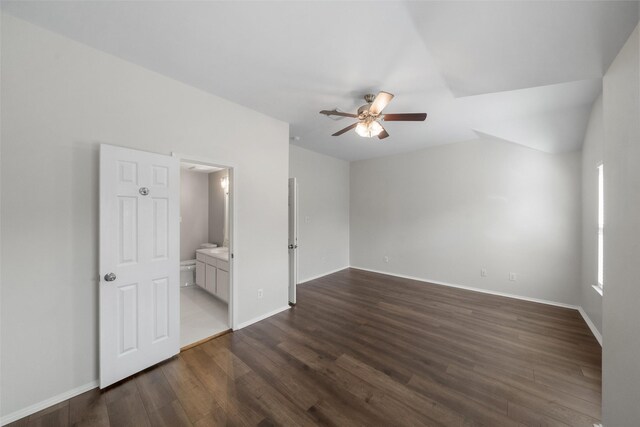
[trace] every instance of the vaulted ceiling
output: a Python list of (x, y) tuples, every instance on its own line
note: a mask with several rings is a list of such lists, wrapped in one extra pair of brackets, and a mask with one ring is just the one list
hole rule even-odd
[[(489, 135), (548, 152), (562, 152), (580, 149), (591, 106), (601, 89), (601, 77), (639, 21), (639, 2), (594, 1), (432, 2), (267, 1), (193, 2), (188, 1), (112, 2), (2, 2), (3, 11), (134, 63), (290, 123), (293, 143), (316, 151), (350, 160), (382, 156)], [(428, 112), (427, 122), (412, 123), (388, 122), (384, 124), (391, 136), (383, 141), (358, 137), (353, 131), (338, 138), (329, 135), (351, 123), (349, 118), (336, 120), (317, 114), (322, 109), (353, 111), (363, 104), (362, 95), (385, 90), (397, 95), (385, 112)]]

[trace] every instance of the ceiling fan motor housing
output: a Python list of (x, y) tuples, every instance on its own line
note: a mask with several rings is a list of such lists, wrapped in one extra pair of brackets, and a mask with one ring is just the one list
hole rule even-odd
[(365, 117), (369, 115), (369, 110), (370, 104), (365, 104), (358, 108), (357, 113), (360, 119), (364, 119)]
[(376, 95), (374, 94), (367, 94), (363, 96), (365, 97), (364, 98), (367, 103), (358, 108), (357, 113), (359, 117), (360, 120), (364, 120), (370, 118), (368, 117), (373, 117), (375, 116), (369, 112), (370, 108), (376, 97)]
[(376, 95), (374, 94), (365, 94), (364, 97), (365, 101), (370, 104), (375, 100)]

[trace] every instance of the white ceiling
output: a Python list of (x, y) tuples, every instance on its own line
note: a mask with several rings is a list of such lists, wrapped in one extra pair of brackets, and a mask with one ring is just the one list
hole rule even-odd
[[(594, 1), (470, 2), (335, 2), (331, 1), (271, 2), (192, 2), (188, 1), (150, 2), (2, 2), (3, 11), (155, 71), (290, 123), (293, 143), (322, 153), (351, 160), (382, 156), (489, 135), (548, 152), (571, 151), (581, 146), (592, 102), (600, 93), (601, 77), (638, 22), (639, 2)], [(385, 90), (397, 95), (385, 112), (428, 112), (426, 123), (384, 123), (391, 136), (383, 141), (358, 137), (354, 132), (331, 138), (332, 133), (352, 123), (349, 119), (332, 120), (317, 113), (322, 109), (352, 111), (362, 104), (362, 94)]]

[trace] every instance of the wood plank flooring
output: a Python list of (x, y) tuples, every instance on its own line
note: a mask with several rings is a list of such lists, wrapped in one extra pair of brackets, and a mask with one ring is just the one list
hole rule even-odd
[(577, 311), (434, 285), (352, 269), (348, 269), (299, 286), (297, 307), (241, 330), (184, 351), (180, 355), (101, 392), (93, 390), (14, 423), (10, 426), (165, 426), (272, 425), (401, 426), (406, 425), (463, 426), (591, 426), (601, 419), (601, 349)]

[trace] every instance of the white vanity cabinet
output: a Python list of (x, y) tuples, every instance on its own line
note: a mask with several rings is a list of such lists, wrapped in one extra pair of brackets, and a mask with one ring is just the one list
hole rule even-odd
[(199, 260), (196, 260), (196, 270), (195, 281), (196, 285), (201, 286), (199, 287), (205, 288), (205, 272), (206, 266), (204, 262)]
[(205, 264), (205, 289), (212, 294), (217, 295), (216, 282), (217, 276), (216, 271), (216, 267), (209, 264)]
[(229, 297), (229, 275), (228, 271), (223, 270), (220, 268), (216, 268), (216, 281), (220, 284), (217, 290), (217, 294), (219, 298), (228, 303)]
[(229, 262), (225, 259), (227, 254), (215, 254), (209, 255), (198, 252), (196, 254), (196, 284), (209, 292), (223, 301), (228, 303), (229, 297)]

